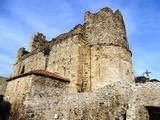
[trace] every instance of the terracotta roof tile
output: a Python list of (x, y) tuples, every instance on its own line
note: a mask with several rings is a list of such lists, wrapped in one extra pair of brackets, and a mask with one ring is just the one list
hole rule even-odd
[(67, 81), (69, 81), (69, 79), (64, 78), (54, 73), (44, 70), (33, 70), (35, 71), (31, 71), (36, 74), (36, 73), (44, 75), (55, 78)]
[(39, 75), (43, 75), (44, 76), (53, 78), (66, 82), (70, 82), (70, 80), (62, 77), (54, 73), (44, 70), (35, 70), (30, 72), (22, 74), (21, 74), (17, 76), (7, 79), (7, 81), (11, 81), (11, 80), (25, 76), (33, 74)]

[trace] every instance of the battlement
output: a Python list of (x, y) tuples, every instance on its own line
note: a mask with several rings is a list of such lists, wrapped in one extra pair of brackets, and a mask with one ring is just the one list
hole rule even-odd
[(67, 33), (61, 34), (55, 38), (51, 40), (53, 41), (50, 41), (51, 45), (51, 46), (62, 41), (68, 39), (66, 38), (72, 37), (76, 35), (78, 35), (82, 37), (83, 39), (84, 37), (84, 29), (83, 25), (79, 24), (77, 25), (73, 28)]
[(21, 57), (29, 53), (27, 52), (29, 51), (24, 50), (26, 49), (22, 47), (22, 48), (19, 49), (16, 57), (15, 63), (17, 63), (20, 59)]
[(30, 46), (29, 51), (26, 51), (25, 48), (20, 48), (17, 54), (16, 60), (15, 63), (16, 64), (20, 61), (22, 61), (27, 58), (31, 56), (39, 53), (40, 52), (44, 53), (44, 55), (49, 55), (50, 49), (51, 51), (52, 46), (58, 44), (64, 40), (69, 39), (67, 38), (72, 37), (76, 35), (81, 36), (81, 38), (84, 38), (83, 25), (79, 24), (77, 25), (67, 33), (61, 34), (55, 38), (53, 38), (50, 42), (46, 41), (46, 36), (45, 36), (41, 33), (37, 32), (36, 34), (32, 36), (30, 42)]
[(89, 41), (91, 45), (92, 44), (103, 43), (109, 44), (113, 44), (118, 45), (129, 50), (129, 49), (126, 32), (125, 25), (123, 20), (123, 16), (122, 16), (120, 11), (118, 10), (114, 12), (109, 8), (103, 8), (97, 13), (90, 13), (89, 11), (85, 13), (84, 23), (85, 31), (85, 39)]
[(46, 36), (45, 36), (41, 33), (37, 32), (36, 34), (31, 37), (29, 50), (27, 52), (23, 47), (18, 50), (17, 56), (15, 62), (16, 65), (20, 60), (24, 60), (26, 58), (39, 52), (44, 52), (46, 55), (46, 53), (48, 50), (48, 41), (46, 41)]
[(41, 33), (37, 32), (35, 36), (34, 34), (31, 38), (30, 43), (30, 47), (28, 52), (31, 52), (37, 49), (39, 49), (44, 46), (44, 45), (48, 43), (48, 41), (46, 41), (46, 36), (45, 36)]
[(97, 17), (97, 15), (102, 16), (109, 16), (113, 14), (113, 11), (109, 8), (106, 7), (102, 9), (97, 13), (92, 13), (89, 11), (85, 12), (84, 20), (86, 24), (87, 23), (90, 22), (91, 19), (93, 19), (93, 17)]

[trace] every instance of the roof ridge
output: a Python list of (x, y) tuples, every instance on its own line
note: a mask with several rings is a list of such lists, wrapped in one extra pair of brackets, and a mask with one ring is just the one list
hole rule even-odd
[(62, 77), (61, 76), (56, 74), (57, 73), (50, 72), (46, 70), (35, 70), (22, 74), (18, 75), (14, 77), (7, 79), (7, 81), (10, 81), (14, 79), (29, 75), (33, 74), (40, 75), (44, 75), (44, 76), (53, 78), (66, 82), (70, 82), (70, 80)]

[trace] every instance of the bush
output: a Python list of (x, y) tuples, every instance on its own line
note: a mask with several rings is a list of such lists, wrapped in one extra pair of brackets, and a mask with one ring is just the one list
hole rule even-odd
[(135, 78), (135, 82), (138, 83), (144, 83), (148, 81), (148, 78), (147, 78), (143, 76), (139, 76)]

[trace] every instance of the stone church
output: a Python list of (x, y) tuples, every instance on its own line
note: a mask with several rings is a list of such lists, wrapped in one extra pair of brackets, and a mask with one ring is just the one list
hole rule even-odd
[(75, 26), (72, 30), (67, 33), (62, 34), (48, 42), (42, 33), (38, 33), (31, 37), (29, 50), (27, 52), (24, 48), (20, 48), (17, 54), (11, 77), (7, 81), (7, 87), (4, 96), (4, 100), (9, 102), (11, 105), (9, 120), (160, 120), (160, 83), (158, 82), (135, 83), (132, 61), (132, 53), (129, 48), (125, 26), (122, 15), (119, 10), (114, 12), (108, 8), (103, 8), (97, 13), (86, 12), (84, 18), (84, 24)]

